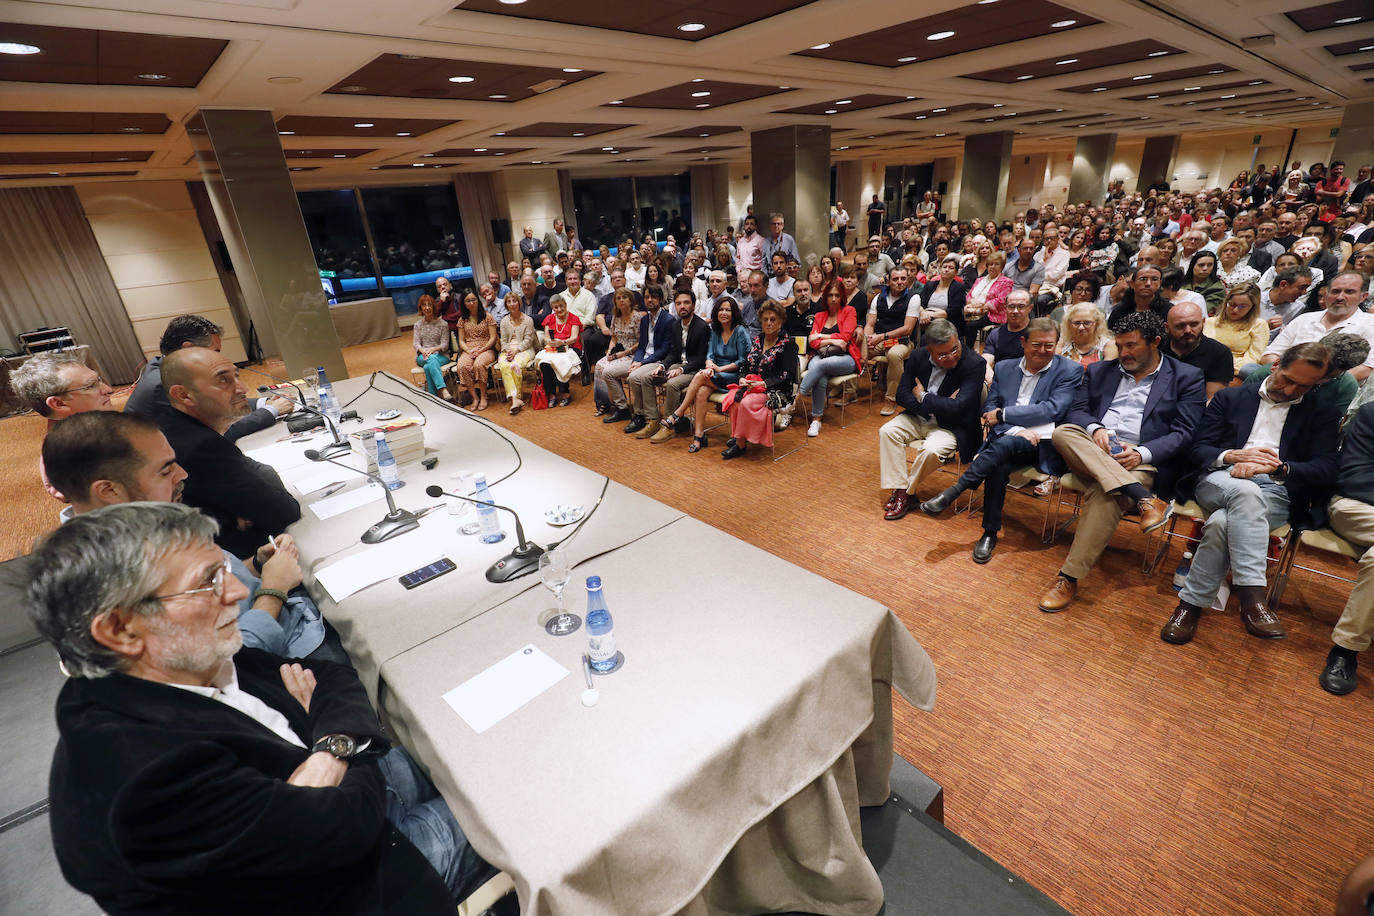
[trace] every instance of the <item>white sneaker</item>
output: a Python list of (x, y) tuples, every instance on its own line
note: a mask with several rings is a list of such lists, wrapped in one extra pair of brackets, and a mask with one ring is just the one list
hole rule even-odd
[(808, 437), (818, 437), (821, 429), (821, 421), (818, 419), (813, 419), (808, 428), (807, 433)]
[(895, 401), (889, 400), (885, 400), (884, 406), (880, 412), (880, 415), (886, 417), (891, 416), (897, 412)]
[(775, 419), (775, 430), (780, 431), (785, 430), (790, 424), (791, 414), (778, 414)]

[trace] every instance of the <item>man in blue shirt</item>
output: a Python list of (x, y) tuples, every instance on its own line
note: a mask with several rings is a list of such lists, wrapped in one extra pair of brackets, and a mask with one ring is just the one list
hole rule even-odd
[(787, 257), (800, 263), (801, 259), (795, 240), (792, 236), (784, 231), (785, 220), (783, 214), (777, 212), (770, 214), (772, 234), (763, 240), (763, 264), (771, 264), (772, 256), (776, 253), (781, 252)]

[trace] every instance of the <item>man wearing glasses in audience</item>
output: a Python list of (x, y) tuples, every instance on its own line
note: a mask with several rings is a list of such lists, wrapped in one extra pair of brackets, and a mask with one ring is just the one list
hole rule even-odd
[[(56, 351), (35, 355), (10, 375), (10, 389), (19, 402), (46, 419), (49, 432), (62, 419), (85, 412), (116, 410), (111, 401), (112, 388), (73, 351)], [(50, 483), (40, 455), (39, 472), (45, 490), (56, 499), (65, 500), (64, 494)]]

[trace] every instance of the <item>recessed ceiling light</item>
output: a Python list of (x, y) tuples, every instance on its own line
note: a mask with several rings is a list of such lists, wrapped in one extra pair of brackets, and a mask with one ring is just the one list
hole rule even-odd
[(699, 136), (704, 138), (710, 136), (709, 132), (705, 133), (703, 133), (699, 134)]
[(475, 78), (471, 76), (462, 75), (450, 77), (448, 81), (461, 84), (474, 82)]
[(780, 90), (789, 90), (792, 88), (789, 86), (784, 86), (786, 85), (782, 86), (778, 86), (779, 91)]
[(838, 113), (838, 109), (827, 109), (824, 113), (828, 115), (832, 115)]
[(1073, 19), (1064, 19), (1066, 20), (1061, 20), (1051, 23), (1051, 28), (1065, 28), (1076, 24), (1077, 20)]
[(1237, 112), (1238, 115), (1242, 115), (1246, 114), (1246, 112), (1242, 110)]
[(623, 104), (623, 100), (618, 99), (616, 100), (612, 100), (607, 104), (614, 105), (619, 105)]
[(495, 156), (501, 156), (505, 155), (505, 153), (500, 151), (492, 153)]
[(991, 107), (998, 108), (1004, 107), (1004, 103), (997, 103)]
[(121, 132), (128, 132), (132, 133), (137, 132), (141, 132), (144, 130), (139, 127), (125, 127), (121, 128)]
[(824, 50), (830, 47), (832, 43), (826, 42), (810, 47), (811, 50)]
[(1196, 91), (1200, 90), (1201, 86), (1193, 86), (1191, 87), (1184, 87), (1183, 91), (1187, 92)]
[(709, 103), (698, 103), (695, 107), (699, 109), (709, 108)]
[(1068, 58), (1056, 62), (1056, 65), (1067, 65), (1078, 62), (1078, 58)]
[(609, 146), (607, 147), (603, 147), (602, 150), (605, 151), (614, 151), (615, 147)]
[(582, 68), (566, 67), (561, 69), (563, 72), (571, 74), (583, 72)]
[(1220, 99), (1232, 99), (1236, 97), (1236, 94), (1227, 94), (1220, 96)]
[(1026, 75), (1021, 75), (1015, 78), (1019, 81), (1027, 80), (1032, 79), (1033, 75), (1028, 74)]
[(1206, 72), (1210, 75), (1216, 75), (1225, 72), (1223, 69), (1214, 69)]
[(375, 124), (370, 122), (359, 122), (353, 124), (353, 127), (356, 128), (362, 129), (375, 127)]
[(999, 1), (997, 0), (978, 0), (978, 5), (988, 5), (994, 3)]
[(947, 135), (944, 133), (938, 133), (934, 135), (937, 137), (943, 137)]
[(1334, 21), (1333, 25), (1345, 25), (1360, 22), (1363, 17), (1355, 16), (1353, 17), (1345, 17)]
[(852, 100), (846, 99), (844, 100), (838, 100), (833, 104), (840, 105), (847, 105), (852, 104)]
[(47, 173), (51, 176), (56, 176), (60, 175), (60, 172), (54, 171), (52, 171)]
[(35, 55), (41, 53), (42, 49), (37, 46), (25, 43), (9, 42), (0, 42), (0, 54), (15, 55), (22, 56)]
[(412, 167), (424, 167), (425, 164), (421, 163), (411, 163)]
[(913, 100), (917, 98), (917, 97), (913, 95), (910, 95), (906, 96), (907, 101), (908, 100)]
[(1374, 50), (1374, 45), (1370, 45), (1368, 46), (1363, 46), (1358, 49), (1360, 52)]
[(296, 84), (303, 81), (301, 77), (293, 76), (275, 76), (267, 78), (267, 82), (275, 84)]
[(1096, 87), (1091, 91), (1096, 92), (1107, 91), (1107, 87)]
[(914, 119), (919, 120), (926, 119), (928, 115), (919, 115)]
[(1156, 94), (1151, 94), (1153, 95), (1147, 95), (1146, 98), (1149, 99), (1158, 99), (1160, 96)]
[(358, 85), (341, 86), (339, 92), (360, 93), (366, 91), (366, 86)]
[(501, 3), (505, 5), (518, 5), (523, 4), (527, 0), (500, 0)]
[(691, 93), (691, 97), (696, 98), (703, 98), (711, 95), (711, 91), (703, 90)]
[(905, 57), (898, 58), (898, 63), (908, 63), (915, 62), (919, 58), (916, 56), (907, 56)]
[(411, 132), (397, 132), (395, 136), (402, 137), (407, 137), (412, 135)]
[(1055, 112), (1062, 112), (1065, 110), (1062, 108), (1059, 108), (1055, 109)]
[(705, 24), (697, 22), (688, 22), (677, 26), (678, 30), (686, 32), (696, 32), (704, 30), (706, 28)]
[(333, 154), (334, 159), (335, 158), (347, 158), (346, 154)]
[(1170, 51), (1166, 50), (1161, 50), (1159, 51), (1151, 52), (1147, 57), (1157, 57), (1169, 55)]
[(585, 132), (576, 132), (571, 135), (574, 137), (580, 137), (585, 136)]
[(1086, 124), (1079, 124), (1078, 123), (1077, 128), (1082, 128), (1086, 127)]
[(429, 153), (421, 154), (423, 158), (424, 157), (432, 157), (436, 154), (431, 152)]
[(531, 164), (541, 164), (544, 162), (541, 160), (535, 160), (531, 161)]
[(934, 41), (943, 40), (954, 36), (956, 32), (952, 30), (943, 30), (927, 35), (925, 40)]
[(282, 130), (284, 131), (279, 131), (279, 135), (286, 136), (295, 135), (296, 132), (292, 131), (288, 131)]
[(494, 100), (499, 100), (508, 98), (507, 94), (490, 94), (487, 98)]
[(1254, 80), (1256, 81), (1251, 81), (1246, 85), (1253, 86), (1260, 85), (1264, 82), (1261, 80)]
[(488, 148), (474, 148), (474, 152), (486, 152)]
[(1145, 74), (1141, 75), (1132, 76), (1132, 80), (1137, 81), (1149, 79), (1153, 78), (1153, 74)]
[(505, 136), (506, 132), (502, 131), (503, 132), (497, 132), (493, 135), (495, 136)]
[(408, 54), (397, 55), (402, 59), (407, 60), (417, 60), (422, 59), (422, 55)]
[(137, 78), (142, 80), (151, 81), (164, 81), (171, 78), (163, 73), (139, 73)]

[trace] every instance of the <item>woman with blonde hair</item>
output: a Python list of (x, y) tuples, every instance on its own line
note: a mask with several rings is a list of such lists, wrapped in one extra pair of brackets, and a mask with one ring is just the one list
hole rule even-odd
[(1117, 352), (1114, 340), (1107, 328), (1106, 318), (1094, 302), (1072, 304), (1065, 311), (1061, 326), (1059, 354), (1084, 366), (1116, 358)]
[(509, 313), (500, 321), (500, 353), (496, 365), (511, 405), (509, 411), (511, 415), (518, 414), (524, 405), (521, 395), (521, 379), (523, 371), (535, 358), (537, 351), (537, 333), (532, 319), (523, 314), (523, 304), (519, 292), (512, 291), (507, 294), (503, 301)]
[(1270, 331), (1268, 323), (1261, 313), (1261, 293), (1256, 283), (1239, 283), (1230, 289), (1217, 315), (1207, 318), (1204, 325), (1204, 334), (1226, 345), (1231, 350), (1236, 374), (1243, 376), (1250, 366), (1257, 365), (1270, 340)]
[(1260, 272), (1241, 261), (1249, 247), (1243, 239), (1236, 237), (1231, 237), (1222, 242), (1217, 248), (1218, 265), (1216, 275), (1228, 290), (1243, 284), (1254, 284), (1260, 277)]

